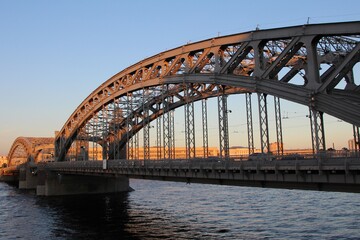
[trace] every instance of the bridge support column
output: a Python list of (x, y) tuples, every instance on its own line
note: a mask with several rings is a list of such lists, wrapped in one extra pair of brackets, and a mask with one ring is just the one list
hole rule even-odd
[(19, 173), (19, 189), (36, 189), (37, 183), (37, 172), (36, 168), (32, 168), (30, 164), (32, 163), (27, 163), (24, 167), (20, 168)]
[(60, 196), (69, 195), (92, 194), (112, 193), (132, 191), (129, 185), (129, 178), (122, 176), (113, 177), (95, 176), (74, 175), (66, 174), (62, 174), (51, 172), (45, 171), (41, 173), (42, 184), (41, 182), (37, 187), (37, 195), (44, 196)]

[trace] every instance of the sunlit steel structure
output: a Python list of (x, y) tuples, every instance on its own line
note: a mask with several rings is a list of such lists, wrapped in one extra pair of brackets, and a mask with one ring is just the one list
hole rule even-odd
[[(226, 97), (230, 94), (246, 94), (257, 93), (259, 98), (259, 114), (261, 125), (261, 149), (265, 152), (269, 151), (266, 98), (269, 94), (276, 98), (276, 107), (279, 108), (278, 99), (284, 99), (309, 107), (314, 152), (325, 150), (323, 112), (354, 125), (354, 130), (360, 126), (360, 88), (354, 81), (353, 68), (360, 60), (360, 22), (337, 23), (306, 25), (266, 30), (259, 30), (208, 39), (203, 41), (187, 44), (149, 57), (121, 71), (102, 84), (87, 97), (72, 114), (55, 138), (55, 155), (57, 161), (66, 161), (70, 147), (79, 148), (80, 141), (93, 141), (102, 146), (105, 159), (136, 158), (136, 148), (140, 140), (134, 136), (142, 129), (146, 129), (144, 136), (145, 157), (149, 143), (149, 124), (156, 119), (157, 145), (162, 146), (158, 158), (173, 159), (175, 146), (173, 111), (184, 105), (186, 120), (186, 143), (189, 158), (194, 157), (195, 144), (193, 102), (213, 97), (218, 97), (220, 153), (227, 159), (229, 146), (228, 137)], [(248, 114), (249, 144), (253, 144), (253, 131), (251, 119)], [(278, 118), (277, 136), (282, 142), (280, 118)], [(335, 86), (344, 81), (344, 86), (341, 90)], [(128, 153), (124, 153), (125, 145), (128, 144)], [(298, 82), (296, 76), (301, 76), (302, 82)], [(204, 146), (207, 147), (207, 139), (204, 139)], [(162, 116), (162, 130), (159, 120)]]
[[(19, 182), (19, 187), (26, 189), (36, 189), (38, 195), (52, 196), (62, 194), (102, 193), (129, 191), (129, 177), (178, 181), (248, 186), (309, 189), (318, 190), (359, 192), (360, 108), (360, 86), (354, 81), (354, 67), (360, 60), (360, 22), (352, 22), (307, 25), (265, 30), (260, 30), (214, 38), (178, 47), (143, 60), (125, 69), (112, 77), (92, 92), (72, 114), (54, 138), (32, 138), (18, 137), (8, 153), (9, 167), (1, 169), (0, 180)], [(283, 146), (280, 98), (308, 107), (313, 155), (305, 157), (298, 154), (290, 160), (283, 156)], [(227, 100), (230, 94), (245, 94), (245, 106), (238, 106), (245, 109), (249, 155), (255, 152), (252, 96), (257, 96), (258, 108), (261, 156), (271, 156), (261, 159), (230, 159), (228, 115), (233, 111), (228, 106)], [(332, 151), (326, 151), (324, 112), (353, 125), (354, 147), (355, 152), (343, 151), (336, 157)], [(184, 128), (186, 159), (177, 159), (175, 135), (175, 109), (184, 108)], [(208, 113), (218, 110), (218, 122), (219, 156), (209, 157), (209, 140)], [(267, 99), (269, 95), (274, 97), (277, 148), (274, 157), (270, 153), (268, 109)], [(196, 123), (202, 124), (202, 151), (196, 151)], [(156, 161), (150, 161), (151, 131), (155, 132)], [(208, 98), (217, 99), (217, 109), (208, 109)], [(194, 104), (201, 101), (201, 120), (197, 118)], [(53, 157), (54, 150), (55, 157), (41, 163), (40, 153), (45, 153)], [(140, 153), (140, 140), (144, 149)], [(90, 148), (94, 156), (90, 159)], [(99, 161), (82, 161), (78, 160), (103, 160)], [(99, 148), (102, 159), (98, 158)], [(142, 153), (144, 159), (138, 159)]]

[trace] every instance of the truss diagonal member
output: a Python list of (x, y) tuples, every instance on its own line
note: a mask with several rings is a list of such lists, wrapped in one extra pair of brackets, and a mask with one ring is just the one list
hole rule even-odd
[(291, 59), (303, 45), (302, 43), (299, 43), (300, 37), (296, 37), (291, 40), (291, 41), (280, 54), (265, 71), (262, 75), (262, 78), (266, 78), (273, 79), (280, 71)]
[(339, 65), (335, 67), (333, 71), (324, 79), (323, 78), (323, 82), (321, 85), (318, 89), (319, 92), (322, 92), (326, 90), (329, 91), (333, 89), (348, 72), (351, 71), (352, 67), (360, 60), (360, 43), (358, 43), (354, 49), (343, 59)]
[(259, 116), (260, 130), (261, 147), (261, 151), (262, 153), (266, 153), (270, 152), (269, 145), (269, 136), (268, 123), (267, 104), (267, 95), (263, 93), (258, 93)]
[(193, 73), (200, 72), (203, 68), (208, 62), (211, 58), (212, 54), (211, 55), (211, 50), (212, 49), (209, 48), (205, 49), (199, 58), (198, 58), (196, 63), (189, 69), (189, 73)]
[(249, 47), (249, 43), (247, 42), (244, 43), (243, 42), (240, 48), (239, 48), (231, 58), (220, 71), (221, 74), (228, 73), (232, 73), (235, 69), (240, 63), (247, 55), (251, 50), (251, 47)]

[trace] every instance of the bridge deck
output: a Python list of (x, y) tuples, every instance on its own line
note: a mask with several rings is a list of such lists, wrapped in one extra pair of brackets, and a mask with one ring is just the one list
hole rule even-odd
[(360, 192), (360, 161), (356, 158), (340, 158), (338, 159), (316, 160), (259, 161), (230, 161), (195, 159), (197, 160), (177, 160), (143, 161), (114, 160), (106, 161), (92, 161), (60, 162), (55, 162), (39, 165), (39, 167), (65, 174), (90, 175), (112, 176), (123, 175), (132, 178), (155, 179), (159, 180), (187, 182), (247, 186), (268, 187), (333, 191)]

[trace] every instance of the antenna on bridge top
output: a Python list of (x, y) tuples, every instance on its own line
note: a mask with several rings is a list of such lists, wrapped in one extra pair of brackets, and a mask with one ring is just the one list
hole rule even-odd
[(310, 17), (308, 17), (307, 19), (307, 23), (308, 25), (310, 21)]
[(255, 30), (257, 31), (260, 30), (259, 25), (258, 23)]

